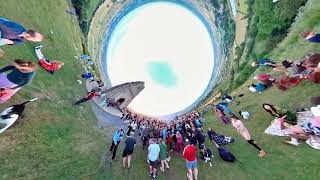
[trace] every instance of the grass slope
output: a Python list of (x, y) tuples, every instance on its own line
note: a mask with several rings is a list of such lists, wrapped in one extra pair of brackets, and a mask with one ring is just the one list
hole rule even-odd
[[(82, 49), (81, 44), (79, 26), (75, 18), (64, 12), (70, 5), (64, 0), (47, 1), (39, 0), (26, 1), (16, 0), (0, 0), (0, 3), (6, 5), (0, 7), (0, 16), (22, 23), (26, 27), (38, 30), (45, 35), (43, 52), (50, 59), (62, 60), (66, 65), (53, 76), (48, 74), (43, 69), (38, 68), (36, 76), (32, 84), (21, 90), (12, 100), (1, 106), (1, 110), (12, 104), (21, 102), (33, 97), (39, 97), (41, 100), (28, 104), (26, 109), (24, 118), (13, 128), (0, 135), (0, 179), (77, 179), (96, 172), (99, 165), (102, 137), (94, 129), (96, 126), (96, 121), (89, 105), (87, 105), (83, 108), (71, 107), (71, 103), (85, 94), (85, 89), (76, 84), (77, 77), (81, 72), (81, 68), (78, 62), (75, 60), (74, 55), (80, 55)], [(5, 51), (6, 55), (0, 62), (1, 66), (9, 65), (13, 59), (20, 58), (37, 61), (33, 48), (38, 44), (26, 43), (25, 45), (19, 46), (2, 46), (1, 49)]]
[[(103, 135), (95, 131), (96, 123), (88, 105), (81, 109), (70, 107), (75, 98), (79, 98), (85, 93), (84, 89), (78, 87), (75, 82), (81, 69), (73, 57), (81, 52), (78, 23), (63, 11), (69, 6), (64, 0), (48, 1), (44, 4), (41, 0), (23, 1), (14, 0), (8, 1), (0, 0), (5, 6), (0, 7), (1, 16), (23, 23), (25, 26), (35, 28), (46, 35), (44, 53), (50, 58), (66, 61), (66, 65), (54, 76), (49, 75), (40, 68), (33, 83), (15, 96), (13, 100), (6, 104), (1, 106), (3, 108), (14, 103), (36, 96), (41, 97), (41, 101), (29, 105), (26, 110), (26, 117), (15, 127), (0, 136), (0, 179), (102, 179), (119, 180), (126, 179), (138, 180), (149, 179), (147, 171), (146, 152), (141, 150), (140, 145), (136, 148), (131, 169), (121, 169), (121, 155), (124, 145), (120, 145), (116, 160), (112, 163), (100, 163), (100, 156), (110, 143), (110, 136), (105, 144)], [(236, 137), (236, 142), (228, 147), (238, 158), (242, 163), (237, 162), (233, 164), (224, 162), (217, 156), (214, 160), (214, 167), (210, 168), (207, 164), (199, 163), (199, 179), (236, 179), (240, 180), (257, 179), (283, 179), (312, 180), (319, 176), (318, 151), (311, 149), (305, 144), (297, 149), (281, 143), (282, 138), (268, 136), (263, 132), (273, 118), (261, 110), (261, 103), (266, 102), (289, 106), (293, 108), (309, 106), (309, 97), (319, 95), (319, 86), (311, 83), (305, 83), (284, 93), (273, 89), (259, 95), (249, 93), (245, 87), (252, 81), (248, 81), (232, 93), (237, 94), (241, 92), (245, 93), (240, 105), (231, 107), (236, 111), (245, 109), (253, 114), (251, 120), (245, 122), (253, 137), (269, 154), (263, 159), (258, 159), (256, 150), (246, 143), (235, 131), (230, 125), (225, 126), (210, 112), (205, 115), (207, 121), (205, 127), (213, 127), (220, 133)], [(304, 56), (307, 51), (320, 51), (319, 46), (309, 44), (301, 41), (297, 36), (305, 28), (319, 27), (317, 19), (319, 19), (320, 5), (316, 0), (311, 0), (305, 12), (305, 16), (295, 23), (289, 36), (272, 53), (272, 57), (280, 60), (285, 57), (298, 58)], [(6, 51), (7, 55), (0, 63), (5, 66), (14, 58), (24, 58), (36, 60), (33, 50), (34, 44), (28, 43), (22, 46), (0, 48)], [(161, 173), (159, 179), (185, 179), (185, 164), (181, 157), (173, 153), (169, 171), (165, 174)], [(214, 149), (212, 144), (206, 142), (208, 147)], [(109, 135), (115, 128), (108, 128)], [(217, 155), (216, 149), (213, 154)]]

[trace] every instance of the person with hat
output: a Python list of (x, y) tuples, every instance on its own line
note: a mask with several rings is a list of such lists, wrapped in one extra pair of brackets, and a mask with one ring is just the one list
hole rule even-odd
[[(0, 69), (0, 103), (4, 103), (8, 100), (24, 86), (30, 83), (33, 79), (35, 75), (35, 73), (36, 67), (34, 62), (19, 59), (15, 59), (17, 60), (14, 60), (14, 64), (12, 65), (7, 66)], [(5, 73), (5, 72), (9, 72), (10, 73)]]
[(119, 145), (121, 140), (122, 140), (124, 133), (124, 131), (123, 126), (118, 130), (116, 131), (114, 135), (112, 140), (112, 144), (110, 148), (110, 152), (112, 152), (112, 160), (114, 160), (116, 155), (116, 153), (118, 146)]

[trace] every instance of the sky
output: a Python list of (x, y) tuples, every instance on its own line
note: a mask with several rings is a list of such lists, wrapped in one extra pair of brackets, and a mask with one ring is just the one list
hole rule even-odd
[(127, 82), (138, 81), (145, 81), (145, 88), (131, 103), (129, 107), (140, 113), (153, 116), (160, 116), (172, 114), (181, 111), (193, 104), (202, 94), (205, 90), (211, 78), (214, 62), (214, 54), (213, 47), (208, 30), (200, 19), (189, 10), (177, 4), (166, 2), (153, 2), (141, 6), (135, 9), (122, 18), (113, 31), (107, 48), (107, 69), (110, 81), (113, 86)]

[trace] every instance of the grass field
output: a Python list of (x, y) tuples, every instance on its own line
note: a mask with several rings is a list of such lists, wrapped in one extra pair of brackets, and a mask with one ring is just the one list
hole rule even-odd
[[(131, 169), (122, 169), (120, 159), (123, 148), (123, 143), (119, 147), (117, 158), (112, 164), (101, 161), (101, 157), (110, 143), (111, 137), (105, 135), (113, 132), (114, 127), (110, 127), (106, 132), (98, 131), (95, 118), (88, 104), (81, 108), (71, 107), (71, 103), (84, 95), (85, 89), (75, 83), (82, 69), (73, 56), (81, 54), (81, 41), (79, 27), (76, 20), (64, 12), (68, 7), (67, 1), (61, 0), (50, 1), (32, 0), (27, 1), (15, 0), (0, 0), (0, 4), (7, 4), (0, 7), (1, 16), (21, 23), (28, 27), (41, 31), (45, 36), (43, 51), (48, 58), (65, 61), (66, 65), (53, 76), (38, 68), (36, 77), (31, 85), (23, 89), (9, 102), (0, 106), (1, 110), (12, 104), (20, 102), (33, 97), (40, 97), (39, 101), (29, 104), (25, 112), (25, 118), (21, 119), (17, 126), (0, 135), (0, 179), (80, 179), (137, 180), (150, 179), (147, 172), (146, 152), (141, 150), (140, 145), (136, 148)], [(281, 92), (274, 88), (262, 94), (252, 94), (245, 87), (253, 81), (248, 81), (231, 94), (245, 93), (245, 97), (238, 99), (242, 104), (230, 107), (236, 112), (240, 110), (248, 110), (252, 115), (251, 119), (244, 122), (250, 131), (253, 137), (267, 152), (267, 156), (263, 160), (257, 157), (258, 152), (244, 141), (230, 125), (225, 126), (212, 112), (205, 114), (205, 128), (213, 127), (217, 132), (235, 137), (237, 141), (228, 147), (242, 163), (225, 163), (218, 157), (214, 158), (214, 164), (212, 168), (202, 162), (199, 163), (199, 180), (229, 180), (276, 180), (280, 179), (303, 180), (314, 180), (319, 178), (319, 151), (314, 150), (305, 144), (297, 148), (288, 146), (280, 142), (286, 138), (269, 136), (263, 133), (273, 118), (261, 110), (261, 104), (267, 102), (292, 108), (309, 107), (309, 97), (319, 95), (319, 85), (312, 84), (307, 82), (285, 92)], [(315, 44), (312, 45), (302, 41), (298, 34), (307, 29), (313, 29), (320, 30), (320, 5), (317, 0), (310, 0), (305, 11), (305, 15), (294, 24), (288, 37), (271, 53), (271, 57), (279, 61), (285, 58), (302, 58), (308, 51), (320, 52), (320, 46)], [(0, 60), (1, 66), (7, 65), (15, 58), (23, 58), (37, 61), (33, 49), (37, 44), (29, 43), (21, 46), (0, 47), (6, 52), (6, 56)], [(186, 172), (184, 162), (180, 156), (172, 154), (173, 158), (170, 162), (170, 169), (166, 174), (160, 173), (159, 179), (177, 180), (185, 179)], [(214, 149), (214, 153), (217, 157), (217, 152), (207, 140), (207, 146)]]
[[(22, 23), (26, 27), (38, 30), (44, 34), (45, 38), (42, 44), (44, 45), (43, 52), (49, 59), (53, 59), (60, 60), (65, 62), (65, 66), (53, 76), (50, 75), (40, 68), (38, 68), (36, 76), (32, 84), (21, 90), (12, 100), (5, 104), (1, 105), (1, 110), (15, 103), (19, 103), (34, 97), (39, 97), (40, 100), (28, 105), (25, 112), (25, 117), (13, 128), (0, 135), (0, 179), (79, 179), (95, 172), (99, 165), (102, 142), (102, 136), (95, 129), (96, 125), (96, 121), (89, 105), (80, 109), (71, 106), (71, 103), (83, 96), (86, 92), (84, 88), (76, 84), (76, 80), (81, 72), (81, 68), (74, 56), (80, 54), (82, 49), (78, 21), (64, 11), (70, 6), (65, 0), (46, 1), (40, 0), (25, 1), (15, 0), (0, 0), (0, 3), (6, 5), (0, 7), (0, 16)], [(37, 61), (33, 47), (39, 44), (31, 43), (26, 43), (25, 45), (19, 46), (3, 46), (0, 48), (6, 52), (6, 56), (0, 59), (1, 66), (9, 65), (16, 58), (22, 58)]]

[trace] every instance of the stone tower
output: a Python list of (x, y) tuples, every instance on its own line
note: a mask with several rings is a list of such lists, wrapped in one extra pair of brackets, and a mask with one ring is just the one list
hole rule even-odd
[(144, 88), (144, 82), (138, 81), (137, 82), (133, 82), (121, 84), (110, 88), (106, 90), (105, 91), (106, 96), (104, 96), (104, 99), (108, 99), (113, 101), (115, 102), (119, 102), (120, 104), (119, 109), (124, 110), (131, 102)]

